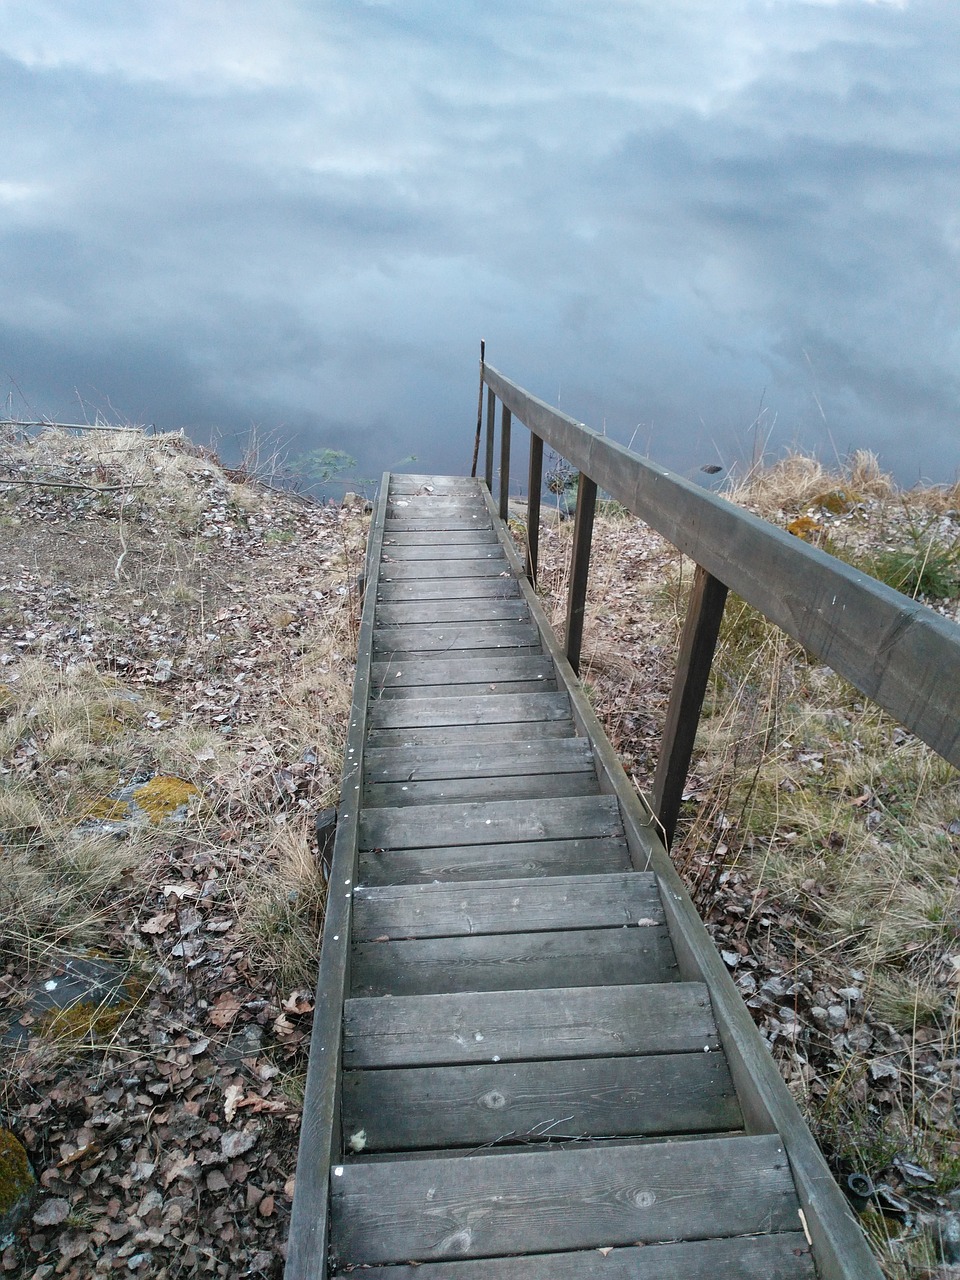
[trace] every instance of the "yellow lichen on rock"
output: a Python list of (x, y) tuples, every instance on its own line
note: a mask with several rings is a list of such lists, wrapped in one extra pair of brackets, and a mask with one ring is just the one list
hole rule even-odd
[(0, 1128), (0, 1238), (15, 1226), (18, 1211), (35, 1187), (36, 1181), (23, 1145), (8, 1129)]
[(809, 542), (816, 542), (822, 531), (822, 526), (818, 521), (807, 515), (803, 515), (793, 520), (786, 526), (789, 533)]
[(199, 790), (193, 783), (172, 775), (157, 775), (133, 792), (133, 799), (138, 808), (144, 812), (152, 824), (158, 824), (199, 795)]
[(847, 514), (862, 499), (860, 495), (844, 488), (838, 488), (818, 494), (813, 500), (811, 505), (835, 515)]

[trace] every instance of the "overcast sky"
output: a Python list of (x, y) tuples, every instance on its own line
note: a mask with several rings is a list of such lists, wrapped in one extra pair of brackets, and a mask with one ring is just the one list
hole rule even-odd
[(470, 467), (480, 337), (491, 362), (550, 402), (684, 473), (749, 452), (758, 413), (774, 448), (793, 441), (830, 457), (869, 445), (903, 482), (952, 480), (960, 468), (960, 5), (954, 0), (509, 0), (99, 0), (0, 0), (3, 154), (0, 170), (0, 363), (7, 413), (75, 419), (96, 413), (231, 440), (255, 422), (297, 451), (321, 447), (346, 449), (371, 476), (416, 454), (421, 470)]

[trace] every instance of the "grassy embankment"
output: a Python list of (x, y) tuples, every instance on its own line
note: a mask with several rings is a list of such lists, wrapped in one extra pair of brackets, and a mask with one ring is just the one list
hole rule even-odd
[[(729, 599), (673, 854), (781, 1069), (839, 1176), (864, 1172), (882, 1189), (863, 1218), (891, 1277), (922, 1275), (937, 1261), (933, 1239), (960, 1203), (960, 1143), (955, 1106), (960, 1100), (957, 995), (960, 979), (960, 788), (956, 771), (738, 599)], [(756, 473), (729, 497), (957, 620), (960, 611), (960, 488), (899, 491), (868, 454), (858, 454), (841, 474), (808, 458), (792, 457)], [(638, 522), (607, 512), (595, 528), (583, 670), (597, 710), (641, 792), (650, 789), (693, 566)], [(544, 534), (541, 587), (559, 630), (562, 626), (571, 528), (567, 523)]]

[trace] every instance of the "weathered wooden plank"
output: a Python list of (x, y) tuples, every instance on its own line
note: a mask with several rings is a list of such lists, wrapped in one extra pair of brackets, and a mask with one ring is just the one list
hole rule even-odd
[(384, 699), (406, 699), (420, 697), (438, 698), (443, 697), (497, 696), (509, 694), (528, 694), (546, 690), (553, 692), (557, 687), (557, 682), (552, 679), (540, 682), (534, 680), (504, 681), (496, 684), (470, 683), (439, 684), (410, 687), (401, 686), (376, 689), (376, 697)]
[(567, 658), (575, 672), (579, 672), (579, 666), (584, 620), (593, 524), (598, 486), (587, 474), (581, 473), (578, 481), (574, 534), (569, 579), (565, 634), (565, 643)]
[(423, 516), (411, 516), (387, 518), (384, 529), (386, 535), (413, 532), (430, 532), (435, 534), (439, 531), (464, 531), (488, 528), (488, 516), (479, 512), (472, 515), (439, 515), (431, 517)]
[(360, 855), (359, 874), (362, 882), (368, 885), (502, 879), (583, 874), (600, 874), (627, 870), (631, 863), (626, 843), (623, 839), (606, 838), (524, 842), (444, 848), (423, 848), (404, 851), (368, 851)]
[(672, 842), (693, 750), (702, 706), (708, 682), (727, 595), (727, 587), (698, 566), (690, 593), (671, 694), (659, 754), (653, 790), (653, 807), (658, 816), (667, 848)]
[(495, 778), (461, 778), (427, 781), (367, 785), (363, 792), (364, 808), (385, 807), (401, 807), (424, 804), (457, 804), (487, 799), (540, 799), (557, 796), (583, 796), (600, 794), (595, 771), (591, 770), (578, 773), (565, 773), (561, 775), (541, 774)]
[(511, 1143), (587, 1137), (703, 1133), (739, 1129), (743, 1122), (723, 1055), (701, 1053), (547, 1062), (345, 1072), (343, 1084), (343, 1129), (345, 1139), (361, 1130), (365, 1135), (365, 1150), (395, 1150)]
[(426, 579), (431, 580), (451, 578), (473, 578), (496, 577), (509, 574), (506, 559), (499, 557), (474, 560), (461, 558), (442, 561), (437, 560), (382, 563), (380, 578), (381, 582), (394, 582)]
[(369, 747), (448, 745), (454, 747), (484, 743), (527, 741), (533, 733), (538, 739), (573, 736), (574, 729), (572, 720), (464, 725), (458, 726), (370, 730), (367, 740)]
[(374, 655), (406, 652), (427, 654), (434, 652), (517, 648), (540, 649), (540, 634), (533, 623), (504, 622), (476, 623), (462, 622), (384, 627), (378, 627), (374, 635)]
[(429, 698), (425, 697), (396, 700), (372, 699), (368, 710), (368, 722), (373, 729), (511, 722), (560, 720), (569, 717), (569, 700), (566, 693), (537, 692), (517, 695)]
[(384, 544), (381, 563), (386, 565), (398, 562), (431, 562), (451, 560), (479, 560), (495, 558), (499, 561), (503, 560), (499, 546), (495, 543), (475, 545), (465, 544), (452, 544), (445, 540), (437, 541), (430, 545), (412, 545)]
[(620, 1248), (544, 1254), (383, 1267), (376, 1272), (377, 1280), (816, 1280), (808, 1245), (801, 1231), (733, 1238)]
[(719, 1045), (706, 987), (699, 983), (627, 985), (373, 998), (350, 998), (344, 1003), (344, 1064), (353, 1068), (456, 1064), (492, 1061), (549, 1060), (568, 1058), (714, 1051)]
[(391, 473), (389, 492), (391, 498), (398, 495), (415, 495), (420, 496), (474, 494), (478, 489), (477, 480), (467, 477), (448, 475), (440, 475), (409, 473)]
[(819, 657), (955, 765), (960, 766), (960, 679), (944, 679), (943, 672), (956, 672), (960, 663), (960, 626), (807, 543), (627, 450), (529, 395), (488, 365), (483, 376), (505, 405), (561, 455), (696, 562)]
[(712, 1140), (608, 1147), (604, 1150), (519, 1152), (457, 1162), (457, 1177), (451, 1177), (450, 1163), (441, 1159), (345, 1165), (331, 1180), (334, 1249), (342, 1261), (356, 1264), (467, 1256), (499, 1256), (537, 1251), (548, 1240), (554, 1249), (571, 1249), (790, 1230), (797, 1224), (797, 1200), (783, 1148), (774, 1136), (745, 1136)]
[(653, 875), (630, 872), (623, 874), (509, 880), (441, 885), (356, 886), (354, 891), (353, 938), (358, 941), (380, 938), (432, 937), (564, 929), (605, 929), (641, 928), (664, 922), (663, 909)]
[(495, 801), (466, 804), (461, 807), (454, 822), (445, 805), (424, 805), (413, 811), (402, 809), (378, 809), (362, 811), (360, 823), (360, 848), (404, 849), (507, 842), (613, 836), (622, 834), (617, 799), (611, 795), (543, 801)]
[(439, 581), (419, 580), (409, 580), (401, 582), (377, 582), (377, 599), (381, 602), (399, 602), (464, 599), (515, 598), (521, 593), (516, 578), (506, 577), (491, 578), (472, 578), (444, 579)]
[(666, 927), (657, 925), (645, 928), (585, 930), (406, 940), (355, 944), (351, 969), (352, 996), (437, 994), (470, 991), (534, 990), (555, 987), (597, 986), (674, 981), (680, 976)]
[(421, 602), (381, 603), (377, 615), (377, 626), (382, 627), (430, 622), (437, 624), (449, 622), (470, 622), (479, 623), (495, 621), (530, 622), (529, 610), (525, 602), (517, 598), (486, 597), (481, 599), (463, 600), (436, 600), (425, 604)]
[(497, 544), (498, 540), (496, 533), (492, 528), (478, 529), (471, 528), (463, 530), (429, 531), (392, 533), (385, 535), (383, 543), (384, 548), (404, 546), (428, 546), (445, 545), (488, 546)]
[(369, 750), (365, 757), (365, 776), (369, 783), (403, 782), (462, 777), (496, 777), (546, 772), (556, 774), (582, 771), (593, 767), (593, 755), (590, 744), (584, 737), (542, 742), (533, 741), (466, 747), (453, 751), (446, 748), (392, 748)]
[(454, 494), (410, 495), (388, 494), (387, 518), (441, 514), (466, 512), (470, 514), (484, 508), (478, 489), (471, 492), (463, 492)]

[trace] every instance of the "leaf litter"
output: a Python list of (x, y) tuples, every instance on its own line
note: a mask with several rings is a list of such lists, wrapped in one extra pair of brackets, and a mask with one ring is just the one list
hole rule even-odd
[[(349, 702), (366, 522), (362, 508), (335, 508), (271, 490), (243, 467), (231, 469), (181, 436), (46, 430), (30, 437), (9, 428), (0, 444), (0, 844), (10, 871), (0, 892), (0, 1023), (3, 1119), (23, 1142), (40, 1184), (26, 1220), (0, 1254), (0, 1273), (81, 1280), (100, 1275), (280, 1277), (289, 1215), (325, 886), (315, 855), (312, 817), (334, 801)], [(51, 1016), (31, 1011), (36, 994), (80, 962), (114, 966), (121, 993), (108, 1010), (81, 998)], [(139, 822), (115, 807), (136, 792), (158, 802)]]

